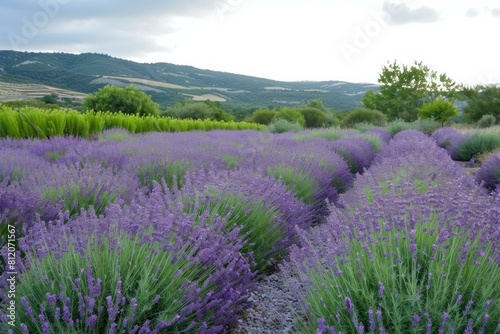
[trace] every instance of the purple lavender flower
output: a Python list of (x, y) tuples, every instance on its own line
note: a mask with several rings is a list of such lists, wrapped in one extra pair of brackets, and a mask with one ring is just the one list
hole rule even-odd
[(39, 314), (39, 320), (41, 325), (42, 331), (43, 334), (50, 334), (50, 326), (48, 322), (46, 320), (44, 315), (43, 314)]
[(477, 183), (482, 184), (491, 191), (495, 189), (500, 183), (500, 154), (492, 154), (481, 166), (481, 167), (477, 173), (475, 179)]
[(412, 320), (413, 318), (413, 320), (412, 324), (413, 328), (417, 328), (418, 325), (421, 319), (421, 318), (418, 314), (414, 314)]
[(94, 328), (96, 327), (98, 318), (97, 315), (94, 314), (89, 317), (86, 318), (85, 322), (85, 326), (89, 328)]
[(69, 306), (64, 306), (63, 309), (63, 321), (64, 321), (66, 325), (71, 327), (74, 326), (74, 322), (71, 316), (71, 313), (69, 308), (67, 307)]
[(26, 312), (26, 314), (32, 318), (34, 317), (34, 313), (29, 303), (28, 299), (24, 296), (22, 297), (21, 298), (21, 302)]
[(469, 301), (466, 306), (465, 311), (464, 309), (463, 315), (466, 316), (470, 310), (474, 302), (472, 301), (474, 300), (469, 300)]
[(322, 318), (318, 318), (317, 320), (318, 328), (316, 332), (316, 334), (326, 334), (327, 332), (327, 325), (324, 319)]
[(354, 310), (354, 306), (350, 298), (349, 297), (345, 297), (344, 304), (348, 312), (348, 313), (352, 314)]
[(472, 318), (468, 320), (467, 326), (465, 332), (464, 330), (464, 334), (473, 334), (473, 320)]
[(382, 298), (383, 296), (383, 295), (385, 288), (382, 282), (379, 281), (378, 283), (379, 287), (378, 294), (378, 298)]
[(376, 325), (374, 317), (374, 313), (372, 309), (373, 308), (369, 308), (368, 312), (369, 320), (369, 327), (371, 332), (375, 332), (376, 328)]

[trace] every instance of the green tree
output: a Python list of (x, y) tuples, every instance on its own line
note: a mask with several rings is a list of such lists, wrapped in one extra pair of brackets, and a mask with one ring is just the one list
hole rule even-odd
[(349, 112), (342, 120), (341, 124), (345, 127), (351, 127), (358, 123), (367, 123), (371, 124), (375, 126), (386, 126), (386, 116), (381, 112), (377, 110), (368, 109), (364, 108), (358, 108)]
[(450, 118), (458, 115), (458, 109), (452, 102), (439, 98), (439, 99), (429, 102), (423, 105), (419, 110), (419, 117), (426, 119), (431, 118), (438, 122), (443, 126), (446, 121)]
[(323, 111), (327, 110), (326, 109), (323, 104), (322, 100), (320, 99), (316, 99), (309, 101), (309, 102), (307, 106), (310, 107), (319, 109)]
[(299, 112), (304, 116), (305, 120), (305, 127), (308, 128), (317, 128), (324, 127), (327, 123), (327, 117), (325, 113), (321, 110), (317, 108), (311, 107), (301, 107), (303, 108), (299, 108)]
[(485, 115), (490, 115), (495, 116), (496, 120), (500, 120), (500, 87), (492, 85), (478, 85), (472, 88), (465, 88), (463, 92), (467, 103), (464, 109), (464, 118), (466, 121), (475, 123), (481, 119)]
[(277, 107), (275, 110), (275, 115), (274, 119), (283, 119), (291, 123), (298, 123), (302, 126), (306, 125), (305, 124), (305, 119), (303, 115), (295, 108), (285, 107)]
[(47, 95), (41, 98), (41, 101), (47, 104), (52, 104), (56, 105), (58, 102), (58, 96), (56, 94), (52, 93), (53, 94)]
[(269, 125), (274, 118), (276, 113), (272, 110), (266, 108), (264, 109), (259, 109), (255, 111), (250, 119), (251, 122), (265, 125)]
[(399, 118), (409, 121), (413, 121), (417, 119), (418, 111), (424, 104), (435, 100), (439, 98), (445, 98), (452, 102), (460, 96), (461, 86), (448, 77), (446, 74), (439, 74), (423, 63), (415, 61), (412, 66), (400, 65), (395, 61), (383, 67), (378, 79), (380, 85), (379, 92), (369, 91), (362, 98), (363, 106), (370, 109), (380, 110), (391, 120)]
[(203, 102), (194, 102), (190, 99), (186, 99), (176, 104), (172, 107), (167, 109), (162, 115), (181, 119), (209, 119), (219, 121), (234, 121), (235, 117), (223, 111), (219, 102), (207, 100)]
[(124, 88), (108, 85), (85, 98), (83, 104), (84, 110), (88, 110), (117, 112), (121, 112), (125, 114), (138, 114), (142, 116), (147, 115), (159, 115), (159, 105), (152, 101), (150, 97), (138, 89), (132, 86)]

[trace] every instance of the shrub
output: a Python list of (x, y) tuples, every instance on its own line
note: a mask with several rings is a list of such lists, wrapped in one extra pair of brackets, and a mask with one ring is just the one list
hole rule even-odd
[(453, 102), (448, 101), (441, 98), (427, 103), (426, 103), (420, 108), (418, 112), (419, 116), (423, 119), (432, 119), (438, 122), (443, 126), (446, 121), (450, 118), (458, 115), (458, 109)]
[[(196, 319), (193, 313), (187, 318), (184, 310), (188, 300), (185, 296), (188, 292), (190, 282), (194, 283), (202, 281), (209, 273), (201, 273), (199, 265), (190, 262), (195, 250), (190, 247), (186, 247), (177, 252), (164, 251), (160, 243), (141, 243), (139, 238), (132, 240), (127, 237), (118, 237), (114, 244), (107, 239), (90, 241), (83, 256), (72, 248), (60, 257), (51, 254), (42, 260), (31, 258), (31, 268), (23, 273), (23, 279), (17, 284), (18, 325), (22, 328), (27, 328), (30, 333), (58, 333), (67, 332), (106, 333), (114, 330), (130, 332), (135, 328), (181, 330), (189, 327), (190, 323)], [(209, 291), (206, 286), (204, 294)]]
[(493, 126), (496, 122), (496, 118), (492, 115), (483, 115), (477, 122), (477, 127), (480, 128), (485, 128)]
[(490, 156), (481, 166), (479, 170), (476, 175), (476, 182), (481, 183), (489, 190), (494, 190), (500, 183), (500, 153)]
[(161, 161), (154, 163), (147, 163), (142, 165), (137, 168), (137, 174), (141, 187), (147, 187), (151, 192), (154, 182), (161, 184), (163, 180), (170, 190), (177, 188), (181, 189), (185, 181), (185, 176), (188, 169), (188, 165), (178, 160), (173, 162)]
[(444, 127), (437, 130), (432, 133), (431, 138), (435, 140), (435, 141), (438, 146), (447, 150), (448, 154), (452, 155), (453, 153), (460, 144), (467, 139), (467, 135), (463, 134), (455, 129), (448, 127)]
[(290, 131), (294, 132), (298, 132), (303, 130), (302, 124), (298, 123), (293, 123), (287, 120), (283, 119), (276, 119), (271, 122), (268, 126), (268, 131), (272, 133), (279, 133), (290, 132)]
[(411, 122), (410, 124), (411, 128), (422, 132), (428, 135), (430, 135), (437, 129), (441, 127), (440, 123), (431, 118), (428, 119), (418, 120)]
[(440, 123), (439, 123), (432, 119), (418, 120), (411, 122), (406, 122), (400, 119), (392, 122), (387, 125), (386, 130), (394, 137), (397, 133), (402, 131), (411, 129), (418, 130), (429, 135), (433, 133), (433, 132), (440, 127)]
[(464, 161), (468, 161), (480, 154), (485, 152), (492, 151), (500, 147), (500, 137), (497, 133), (491, 132), (476, 132), (469, 135), (463, 142), (458, 145), (452, 154), (452, 158), (455, 160)]
[(267, 109), (257, 109), (252, 115), (250, 119), (251, 122), (260, 124), (264, 125), (268, 125), (273, 120), (275, 116), (275, 112), (271, 110)]
[(390, 134), (390, 133), (383, 129), (378, 128), (374, 128), (365, 132), (365, 134), (368, 134), (375, 135), (379, 136), (382, 141), (386, 143), (389, 143), (392, 138)]
[(397, 119), (387, 124), (386, 129), (390, 134), (393, 137), (399, 132), (410, 129), (412, 128), (410, 123), (406, 122), (405, 121), (400, 119)]
[(304, 107), (299, 109), (300, 113), (304, 116), (305, 120), (305, 127), (308, 128), (320, 128), (325, 126), (327, 122), (327, 117), (325, 113), (321, 110), (313, 107)]
[(367, 131), (371, 130), (375, 128), (375, 126), (369, 123), (364, 122), (362, 123), (357, 123), (352, 126), (352, 128), (363, 133)]
[(341, 123), (343, 127), (352, 127), (356, 124), (361, 123), (366, 123), (371, 124), (375, 126), (386, 126), (386, 116), (381, 112), (377, 110), (368, 109), (364, 108), (358, 108), (348, 113), (343, 119)]
[(315, 138), (323, 138), (332, 141), (339, 139), (345, 136), (345, 132), (339, 129), (335, 128), (327, 128), (329, 129), (325, 129), (315, 130), (297, 135), (293, 138), (300, 140)]
[(305, 119), (303, 115), (296, 109), (295, 108), (291, 108), (278, 107), (275, 111), (275, 118), (273, 119), (282, 119), (286, 120), (291, 123), (297, 123), (304, 127), (305, 123)]
[[(334, 328), (335, 332), (356, 333), (362, 326), (371, 332), (390, 333), (410, 333), (433, 329), (433, 332), (463, 332), (469, 327), (492, 334), (497, 327), (497, 320), (500, 315), (500, 300), (497, 282), (500, 277), (500, 266), (491, 258), (496, 256), (490, 244), (482, 245), (478, 237), (470, 238), (466, 230), (455, 228), (451, 234), (444, 234), (437, 222), (432, 220), (418, 225), (407, 231), (396, 231), (381, 221), (382, 229), (362, 232), (357, 231), (351, 236), (344, 236), (349, 251), (335, 256), (331, 262), (331, 270), (312, 269), (310, 273), (312, 284), (305, 302), (313, 318)], [(310, 323), (307, 332), (316, 332), (318, 323)], [(323, 329), (317, 333), (329, 333)]]
[(149, 115), (159, 115), (159, 105), (152, 101), (150, 97), (138, 89), (132, 86), (122, 88), (110, 85), (107, 85), (84, 99), (83, 105), (85, 110), (105, 111), (116, 112), (121, 112), (125, 114), (138, 114), (142, 116)]

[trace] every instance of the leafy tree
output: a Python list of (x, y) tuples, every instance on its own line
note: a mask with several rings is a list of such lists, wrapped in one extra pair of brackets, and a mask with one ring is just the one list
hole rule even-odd
[(265, 125), (269, 125), (274, 118), (276, 113), (272, 110), (268, 109), (258, 109), (253, 113), (251, 118), (250, 121), (254, 123), (257, 123)]
[(172, 107), (166, 110), (162, 115), (181, 119), (209, 119), (219, 121), (234, 121), (235, 117), (223, 111), (219, 102), (207, 100), (203, 102), (194, 102), (190, 99), (186, 99), (178, 103)]
[(481, 119), (485, 115), (490, 115), (495, 116), (496, 120), (500, 120), (500, 87), (492, 85), (478, 85), (473, 88), (465, 88), (463, 92), (467, 102), (467, 104), (464, 109), (464, 118), (466, 121), (475, 123)]
[(305, 127), (308, 128), (317, 128), (324, 127), (327, 123), (327, 117), (325, 113), (321, 110), (317, 108), (311, 107), (301, 107), (303, 108), (299, 108), (299, 112), (304, 116), (305, 120)]
[(124, 88), (116, 87), (118, 86), (107, 85), (84, 99), (83, 105), (85, 110), (105, 111), (116, 112), (121, 112), (125, 114), (154, 115), (159, 115), (159, 105), (152, 101), (150, 97), (138, 89), (132, 86)]
[(305, 124), (305, 119), (303, 115), (295, 108), (285, 107), (279, 107), (275, 109), (275, 119), (283, 119), (291, 123), (298, 123), (302, 126), (306, 125)]
[(377, 110), (373, 110), (364, 108), (358, 108), (348, 113), (343, 119), (342, 122), (342, 126), (346, 127), (350, 127), (355, 124), (362, 123), (368, 123), (377, 126), (386, 126), (386, 116), (381, 112)]
[(58, 98), (56, 94), (49, 94), (51, 95), (47, 95), (41, 98), (41, 101), (47, 104), (57, 104), (58, 100)]
[(323, 104), (322, 100), (320, 99), (316, 99), (309, 101), (309, 102), (307, 106), (310, 107), (319, 109), (323, 111), (327, 110), (326, 109)]
[(379, 92), (375, 92), (371, 90), (364, 95), (362, 99), (364, 107), (371, 109), (379, 110), (386, 114), (390, 120), (399, 118), (409, 121), (413, 121), (417, 119), (418, 111), (424, 104), (435, 100), (439, 98), (445, 98), (452, 102), (460, 96), (461, 86), (456, 83), (445, 74), (439, 74), (423, 63), (415, 61), (412, 66), (400, 65), (395, 61), (383, 67), (378, 80), (380, 84)]
[(446, 121), (450, 118), (458, 115), (458, 108), (452, 102), (439, 98), (439, 99), (429, 102), (423, 105), (419, 110), (419, 115), (422, 119), (426, 119), (431, 118), (438, 122), (443, 126)]

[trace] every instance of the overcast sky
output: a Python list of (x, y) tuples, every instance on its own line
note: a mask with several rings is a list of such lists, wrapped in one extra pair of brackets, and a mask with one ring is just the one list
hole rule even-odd
[(287, 81), (310, 80), (339, 80), (376, 83), (382, 66), (395, 60), (402, 64), (412, 64), (414, 60), (422, 61), (438, 72), (445, 73), (457, 82), (469, 84), (500, 83), (500, 49), (497, 35), (500, 30), (500, 0), (441, 0), (437, 1), (361, 0), (342, 1), (332, 0), (148, 0), (134, 1), (112, 0), (33, 0), (11, 1), (1, 0), (0, 5), (0, 50), (76, 52), (96, 52), (140, 62), (166, 62)]

